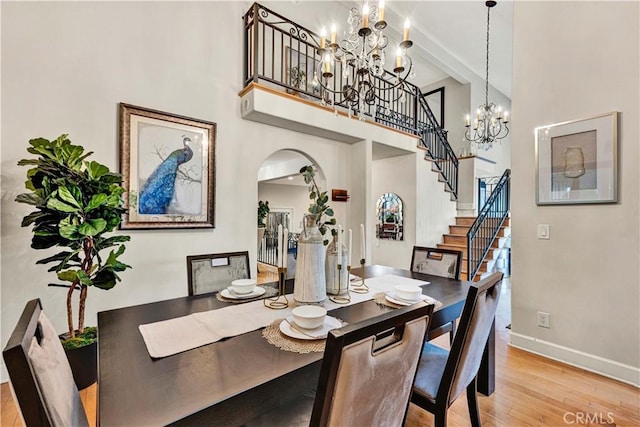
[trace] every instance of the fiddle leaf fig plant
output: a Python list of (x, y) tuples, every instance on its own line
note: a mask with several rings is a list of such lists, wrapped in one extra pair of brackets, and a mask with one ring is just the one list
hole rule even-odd
[[(328, 200), (327, 191), (321, 192), (315, 180), (315, 171), (312, 165), (308, 165), (301, 168), (300, 172), (303, 176), (305, 183), (309, 184), (309, 198), (313, 201), (310, 205), (308, 211), (312, 214), (316, 214), (316, 223), (318, 226), (320, 232), (324, 235), (329, 227), (336, 225), (336, 219), (327, 217), (333, 217), (334, 213), (333, 209), (327, 204)], [(337, 235), (337, 231), (332, 228), (331, 231), (331, 235)], [(325, 246), (330, 242), (326, 238), (323, 242)]]
[[(70, 283), (66, 299), (68, 332), (72, 347), (77, 340), (76, 335), (83, 335), (85, 331), (84, 321), (87, 292), (90, 286), (106, 290), (113, 288), (120, 279), (117, 273), (131, 267), (118, 260), (125, 250), (124, 242), (129, 241), (129, 236), (117, 235), (106, 237), (106, 233), (112, 232), (120, 223), (124, 211), (122, 196), (125, 190), (121, 185), (122, 178), (119, 174), (110, 172), (108, 167), (95, 161), (86, 161), (92, 152), (85, 153), (83, 147), (72, 144), (65, 134), (52, 141), (43, 138), (31, 139), (27, 151), (37, 157), (18, 161), (18, 166), (33, 166), (27, 173), (26, 188), (29, 192), (17, 195), (15, 201), (33, 206), (35, 210), (23, 218), (21, 225), (25, 227), (32, 226), (33, 235), (31, 245), (33, 249), (65, 248), (56, 254), (39, 260), (36, 264), (53, 264), (48, 271), (56, 273), (58, 279)], [(74, 291), (79, 291), (77, 325), (74, 326), (72, 300)], [(95, 342), (95, 331), (91, 330), (93, 338)]]

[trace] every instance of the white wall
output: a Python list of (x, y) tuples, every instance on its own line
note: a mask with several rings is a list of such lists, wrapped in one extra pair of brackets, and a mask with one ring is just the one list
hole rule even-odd
[[(300, 232), (302, 229), (302, 219), (303, 215), (307, 214), (310, 202), (308, 187), (306, 186), (279, 184), (259, 183), (258, 188), (258, 196), (260, 200), (269, 201), (269, 205), (272, 211), (281, 208), (286, 208), (293, 209), (293, 216), (291, 220), (291, 232)], [(329, 202), (332, 207), (335, 203)], [(322, 191), (326, 190), (322, 187)]]
[(371, 263), (391, 266), (399, 268), (408, 268), (410, 264), (412, 249), (415, 244), (416, 192), (416, 181), (415, 154), (412, 154), (377, 160), (372, 163), (372, 200), (375, 212), (378, 199), (385, 193), (396, 193), (403, 202), (404, 234), (404, 240), (398, 240), (379, 239), (373, 234), (372, 252)]
[[(640, 63), (639, 2), (516, 2), (514, 6), (513, 147), (512, 209), (513, 253), (512, 276), (512, 343), (523, 348), (571, 363), (640, 385), (640, 280), (639, 157), (639, 99)], [(615, 204), (535, 206), (534, 127), (587, 117), (611, 111), (619, 111), (619, 202)], [(551, 329), (536, 327), (536, 314), (538, 310), (550, 313)], [(550, 240), (536, 240), (536, 224), (550, 224)]]
[(445, 124), (444, 128), (448, 131), (448, 141), (457, 157), (463, 149), (468, 153), (469, 151), (469, 141), (463, 141), (465, 128), (464, 123), (465, 118), (470, 110), (470, 84), (462, 84), (452, 78), (447, 78), (426, 87), (422, 88), (423, 93), (442, 87), (445, 87)]
[[(252, 260), (256, 257), (256, 233), (257, 174), (263, 160), (277, 150), (289, 148), (305, 152), (316, 161), (327, 177), (327, 188), (350, 188), (351, 147), (345, 144), (240, 119), (239, 94), (242, 87), (242, 16), (249, 4), (229, 2), (49, 3), (2, 3), (2, 113), (1, 298), (1, 343), (3, 347), (27, 300), (40, 297), (56, 328), (63, 331), (65, 323), (65, 292), (45, 286), (55, 277), (43, 266), (36, 266), (35, 261), (51, 253), (30, 249), (31, 231), (20, 227), (21, 218), (30, 211), (28, 206), (13, 202), (15, 196), (23, 191), (26, 168), (15, 166), (18, 160), (27, 156), (27, 140), (41, 136), (51, 138), (68, 132), (72, 141), (94, 152), (94, 159), (118, 171), (118, 102), (125, 102), (217, 123), (216, 154), (216, 228), (211, 230), (168, 230), (130, 231), (131, 239), (122, 260), (134, 267), (120, 275), (123, 281), (110, 291), (91, 289), (87, 305), (87, 324), (95, 324), (97, 311), (186, 295), (186, 255), (248, 249)], [(348, 208), (336, 206), (338, 218), (346, 218)], [(221, 42), (221, 34), (236, 35)], [(7, 378), (3, 365), (2, 380)]]

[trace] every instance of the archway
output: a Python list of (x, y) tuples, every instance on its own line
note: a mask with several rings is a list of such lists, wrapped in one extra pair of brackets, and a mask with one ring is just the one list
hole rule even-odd
[(280, 223), (289, 230), (288, 253), (288, 266), (287, 277), (293, 277), (295, 270), (295, 265), (297, 242), (299, 235), (302, 230), (302, 216), (307, 213), (310, 202), (308, 186), (304, 181), (300, 169), (305, 166), (312, 165), (316, 170), (316, 180), (321, 188), (325, 188), (326, 179), (322, 169), (312, 157), (305, 153), (297, 150), (284, 149), (275, 152), (264, 160), (258, 172), (257, 182), (258, 186), (258, 198), (256, 205), (261, 201), (264, 203), (268, 202), (269, 212), (266, 217), (264, 231), (258, 231), (258, 281), (272, 281), (277, 279), (275, 271), (277, 261), (277, 228)]

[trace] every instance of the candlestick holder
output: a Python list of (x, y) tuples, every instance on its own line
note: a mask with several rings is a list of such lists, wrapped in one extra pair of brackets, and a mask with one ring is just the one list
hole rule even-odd
[[(331, 301), (337, 304), (347, 304), (351, 302), (349, 291), (349, 284), (347, 279), (346, 288), (346, 294), (342, 295), (342, 285), (341, 274), (342, 264), (337, 264), (338, 278), (338, 291), (337, 295), (331, 295), (329, 298)], [(350, 267), (347, 265), (347, 271), (350, 271)], [(347, 276), (348, 278), (348, 273)]]
[(289, 306), (289, 302), (286, 296), (285, 289), (285, 281), (287, 269), (285, 266), (285, 268), (279, 267), (278, 270), (278, 292), (276, 296), (263, 299), (263, 303), (266, 307), (277, 310), (285, 309)]
[(360, 261), (361, 267), (361, 283), (357, 285), (353, 285), (351, 288), (351, 292), (363, 294), (365, 294), (369, 292), (369, 288), (368, 287), (365, 283), (364, 270), (365, 259), (361, 259)]

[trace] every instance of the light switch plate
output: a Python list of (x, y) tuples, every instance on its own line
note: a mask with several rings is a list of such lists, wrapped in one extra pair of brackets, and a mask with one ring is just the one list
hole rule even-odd
[(538, 224), (537, 229), (537, 235), (538, 239), (542, 239), (549, 240), (550, 238), (550, 229), (549, 224)]

